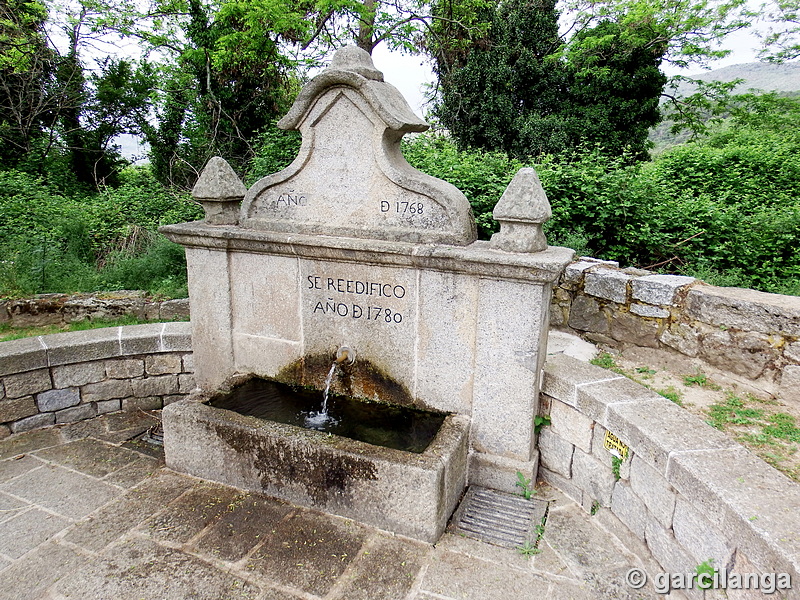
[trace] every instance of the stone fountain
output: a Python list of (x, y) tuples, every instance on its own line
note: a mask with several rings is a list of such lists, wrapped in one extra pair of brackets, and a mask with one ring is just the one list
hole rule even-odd
[[(330, 67), (308, 83), (278, 127), (301, 130), (304, 142), (292, 165), (246, 189), (224, 160), (215, 157), (205, 168), (193, 192), (206, 210), (205, 220), (161, 228), (170, 239), (186, 246), (196, 379), (201, 391), (163, 410), (167, 465), (176, 470), (282, 498), (423, 540), (436, 541), (468, 483), (512, 491), (518, 473), (535, 478), (538, 462), (534, 425), (546, 344), (551, 286), (572, 256), (572, 250), (547, 246), (541, 227), (551, 210), (534, 170), (520, 170), (493, 212), (502, 229), (489, 241), (477, 241), (473, 217), (466, 197), (452, 185), (415, 170), (403, 158), (399, 144), (404, 134), (428, 129), (362, 50), (349, 46), (336, 53)], [(341, 346), (353, 348), (358, 358), (333, 377), (333, 389), (361, 398), (448, 413), (436, 437), (422, 453), (412, 453), (237, 414), (208, 403), (251, 375), (320, 389)]]

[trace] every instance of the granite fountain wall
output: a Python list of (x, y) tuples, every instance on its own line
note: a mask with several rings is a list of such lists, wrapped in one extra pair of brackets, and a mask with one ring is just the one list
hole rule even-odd
[[(494, 210), (502, 230), (488, 242), (476, 241), (474, 220), (465, 196), (452, 185), (414, 170), (402, 157), (399, 143), (404, 134), (427, 128), (360, 49), (346, 48), (337, 53), (330, 68), (308, 83), (279, 127), (299, 129), (304, 139), (298, 158), (285, 170), (262, 179), (247, 191), (223, 159), (210, 160), (193, 193), (206, 209), (205, 221), (163, 227), (165, 235), (186, 247), (196, 383), (206, 392), (221, 386), (233, 375), (246, 373), (320, 387), (338, 347), (346, 344), (358, 352), (347, 390), (352, 395), (448, 412), (465, 432), (465, 464), (461, 476), (446, 496), (454, 499), (467, 483), (511, 490), (518, 471), (535, 477), (538, 459), (533, 422), (537, 409), (552, 286), (574, 253), (569, 249), (548, 247), (540, 227), (551, 211), (534, 170), (522, 169)], [(192, 448), (202, 428), (194, 428), (202, 402), (189, 399), (164, 410), (167, 462), (176, 469), (225, 478), (222, 454), (211, 467), (207, 449)], [(237, 486), (258, 486), (262, 478), (240, 475), (235, 476)], [(302, 491), (287, 493), (292, 501), (319, 506), (314, 498), (302, 499)], [(326, 500), (321, 508), (354, 516)]]

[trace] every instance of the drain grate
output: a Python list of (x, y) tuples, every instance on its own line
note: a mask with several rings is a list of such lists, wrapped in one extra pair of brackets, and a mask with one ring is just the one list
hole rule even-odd
[(535, 545), (538, 539), (540, 528), (544, 524), (547, 514), (548, 502), (535, 499), (528, 500), (516, 495), (476, 486), (470, 486), (454, 515), (450, 527), (451, 532), (496, 545), (509, 548), (515, 548), (526, 544)]

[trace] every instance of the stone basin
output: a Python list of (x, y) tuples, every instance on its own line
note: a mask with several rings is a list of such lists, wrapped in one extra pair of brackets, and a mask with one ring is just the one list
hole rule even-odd
[(247, 490), (262, 492), (295, 504), (350, 518), (362, 523), (431, 543), (439, 539), (466, 485), (469, 419), (459, 415), (448, 415), (433, 440), (423, 453), (415, 453), (377, 446), (327, 433), (242, 415), (206, 404), (213, 395), (199, 391), (163, 409), (164, 436), (167, 466), (175, 470)]

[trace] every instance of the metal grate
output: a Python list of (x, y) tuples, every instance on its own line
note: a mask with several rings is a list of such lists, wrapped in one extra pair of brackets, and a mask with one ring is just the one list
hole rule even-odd
[(514, 548), (528, 544), (535, 545), (541, 530), (539, 526), (543, 526), (547, 514), (548, 502), (536, 499), (526, 500), (520, 496), (476, 486), (470, 486), (454, 515), (450, 527), (451, 532), (503, 547)]

